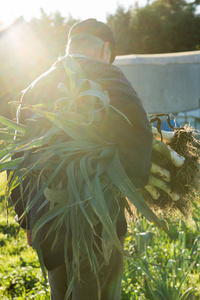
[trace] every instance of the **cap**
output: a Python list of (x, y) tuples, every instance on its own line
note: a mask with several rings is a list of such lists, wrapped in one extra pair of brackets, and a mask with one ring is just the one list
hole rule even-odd
[(116, 54), (116, 46), (115, 39), (113, 35), (112, 31), (109, 26), (108, 27), (105, 23), (95, 20), (97, 19), (91, 18), (79, 22), (73, 25), (70, 30), (69, 32), (68, 39), (77, 34), (85, 33), (93, 35), (99, 38), (105, 42), (109, 42), (111, 53), (110, 64), (114, 61)]

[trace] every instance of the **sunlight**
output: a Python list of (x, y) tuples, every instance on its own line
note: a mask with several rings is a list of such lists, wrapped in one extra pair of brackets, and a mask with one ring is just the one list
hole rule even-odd
[[(28, 24), (20, 21), (14, 25), (7, 30), (6, 34), (2, 37), (5, 48), (6, 46), (7, 53), (10, 53), (10, 57), (12, 57), (12, 68), (18, 70), (19, 75), (23, 68), (23, 67), (27, 69), (28, 73), (31, 70), (26, 67), (31, 67), (33, 56), (35, 59), (39, 56), (45, 57), (46, 53), (41, 43), (38, 39), (35, 33)], [(18, 67), (20, 64), (20, 70)]]
[(51, 65), (49, 56), (40, 37), (37, 36), (37, 32), (33, 30), (30, 25), (22, 20), (17, 22), (16, 22), (1, 32), (0, 39), (0, 46), (3, 51), (1, 51), (0, 59), (1, 63), (1, 68), (0, 72), (1, 82), (0, 99), (2, 99), (1, 113), (7, 115), (10, 113), (14, 119), (16, 107), (13, 105), (5, 105), (12, 101), (19, 101), (21, 91), (29, 85), (38, 75), (42, 73), (44, 69), (49, 68)]
[(26, 0), (6, 0), (2, 6), (0, 12), (0, 30), (11, 24), (15, 20), (21, 16), (28, 21), (32, 18), (39, 18), (41, 14), (40, 10), (43, 9), (45, 13), (49, 14), (58, 11), (60, 12), (62, 16), (67, 17), (70, 15), (74, 18), (77, 19), (95, 18), (101, 21), (105, 22), (107, 14), (113, 14), (116, 10), (119, 5), (127, 9), (131, 6), (134, 6), (136, 2), (141, 6), (145, 6), (148, 0), (103, 0), (99, 2), (88, 0), (83, 1), (77, 0), (70, 1), (62, 0), (53, 1), (45, 0), (36, 0), (32, 1)]
[(40, 7), (39, 3), (43, 1), (34, 1), (34, 3), (30, 3), (29, 1), (23, 0), (14, 1), (12, 0), (8, 0), (4, 2), (3, 6), (0, 11), (0, 22), (1, 28), (5, 28), (5, 27), (10, 25), (11, 24), (18, 18), (21, 16), (28, 20), (35, 16), (36, 17), (40, 16), (40, 11), (39, 7)]

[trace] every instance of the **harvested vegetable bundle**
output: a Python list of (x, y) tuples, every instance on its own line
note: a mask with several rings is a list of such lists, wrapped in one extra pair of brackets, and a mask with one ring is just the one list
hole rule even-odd
[[(82, 70), (77, 62), (68, 55), (63, 62), (66, 72), (68, 86), (61, 83), (59, 87), (64, 92), (64, 97), (54, 102), (48, 110), (43, 110), (35, 106), (24, 104), (34, 114), (26, 126), (13, 122), (1, 117), (1, 122), (17, 131), (15, 140), (11, 142), (9, 133), (5, 148), (0, 154), (1, 163), (0, 170), (12, 170), (12, 175), (9, 183), (8, 196), (16, 186), (20, 185), (22, 200), (24, 196), (25, 211), (21, 218), (27, 215), (44, 193), (46, 199), (39, 210), (48, 202), (49, 208), (34, 225), (32, 232), (32, 238), (35, 243), (39, 258), (41, 259), (39, 245), (37, 245), (37, 235), (42, 227), (52, 220), (52, 224), (47, 232), (46, 239), (53, 231), (55, 235), (54, 246), (59, 235), (60, 229), (64, 226), (66, 230), (65, 241), (65, 261), (68, 266), (67, 244), (69, 233), (71, 227), (73, 257), (71, 262), (73, 274), (68, 270), (68, 293), (66, 299), (70, 296), (74, 281), (80, 276), (80, 262), (87, 259), (88, 263), (98, 282), (98, 273), (99, 267), (97, 259), (98, 245), (97, 246), (95, 227), (100, 221), (102, 225), (101, 249), (105, 262), (108, 262), (114, 247), (124, 254), (122, 246), (117, 236), (116, 221), (122, 204), (126, 207), (127, 203), (122, 203), (122, 199), (128, 199), (145, 217), (159, 227), (163, 229), (170, 235), (164, 223), (155, 215), (126, 174), (120, 161), (116, 147), (101, 131), (101, 127), (108, 115), (108, 111), (113, 109), (128, 122), (127, 117), (111, 105), (109, 97), (98, 84), (82, 77)], [(23, 181), (28, 178), (27, 185), (23, 187)], [(85, 84), (89, 88), (85, 90)]]
[(165, 131), (160, 129), (161, 121), (160, 116), (163, 116), (163, 113), (158, 115), (151, 115), (152, 121), (158, 120), (157, 124), (157, 128), (152, 127), (152, 131), (154, 136), (152, 158), (152, 168), (148, 184), (141, 192), (146, 201), (155, 208), (162, 208), (165, 212), (169, 209), (169, 213), (174, 209), (179, 209), (186, 216), (190, 210), (190, 205), (189, 194), (199, 187), (199, 151), (198, 147), (200, 143), (195, 137), (195, 129), (187, 126), (180, 128), (173, 128), (170, 123), (169, 117), (167, 114), (169, 126), (174, 130), (172, 131)]

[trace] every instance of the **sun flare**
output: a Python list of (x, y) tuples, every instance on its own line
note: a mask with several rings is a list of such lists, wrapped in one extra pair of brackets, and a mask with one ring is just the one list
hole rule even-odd
[[(58, 11), (65, 17), (71, 16), (76, 19), (83, 19), (92, 17), (104, 22), (106, 21), (106, 17), (108, 13), (113, 14), (116, 10), (119, 4), (127, 9), (134, 4), (134, 0), (103, 0), (98, 2), (89, 0), (82, 1), (78, 0), (69, 1), (65, 0), (59, 0), (55, 1), (47, 0), (36, 0), (32, 1), (28, 0), (7, 0), (1, 5), (0, 14), (0, 28), (5, 27), (12, 23), (21, 16), (27, 21), (34, 17), (39, 18), (41, 15), (41, 8), (48, 14)], [(141, 5), (145, 5), (147, 0), (138, 0), (137, 2)]]
[(0, 11), (0, 23), (1, 27), (5, 27), (8, 26), (14, 22), (17, 18), (22, 17), (27, 20), (30, 19), (34, 16), (39, 16), (40, 11), (39, 7), (41, 6), (37, 5), (37, 0), (32, 3), (28, 1), (24, 0), (17, 0), (19, 1), (12, 0), (8, 0), (4, 2), (3, 6)]

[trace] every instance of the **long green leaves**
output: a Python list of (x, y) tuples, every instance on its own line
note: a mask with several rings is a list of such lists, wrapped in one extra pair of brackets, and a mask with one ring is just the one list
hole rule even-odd
[(19, 124), (2, 116), (0, 116), (0, 123), (1, 123), (15, 130), (17, 130), (21, 132), (25, 133), (26, 129), (26, 127), (21, 124)]
[[(38, 233), (48, 222), (49, 226), (45, 239), (52, 234), (54, 235), (53, 249), (59, 237), (60, 230), (63, 226), (66, 231), (64, 245), (71, 244), (73, 255), (71, 263), (74, 274), (68, 272), (70, 289), (65, 297), (69, 297), (76, 275), (79, 279), (80, 263), (87, 261), (98, 281), (98, 268), (99, 262), (98, 258), (101, 254), (105, 263), (109, 262), (110, 256), (115, 246), (121, 253), (125, 253), (117, 235), (116, 224), (122, 201), (121, 195), (127, 197), (136, 208), (149, 220), (169, 234), (165, 224), (161, 222), (151, 210), (128, 177), (119, 160), (115, 145), (107, 136), (101, 132), (99, 124), (103, 123), (108, 116), (110, 110), (114, 109), (120, 116), (128, 121), (127, 117), (110, 104), (109, 95), (100, 88), (99, 84), (85, 78), (80, 67), (74, 59), (69, 56), (62, 62), (66, 71), (66, 82), (61, 83), (59, 87), (66, 96), (58, 100), (46, 110), (24, 102), (25, 107), (34, 113), (33, 117), (25, 126), (11, 122), (1, 117), (0, 121), (12, 128), (21, 132), (22, 136), (16, 136), (16, 141), (0, 153), (1, 161), (16, 154), (20, 157), (4, 163), (0, 166), (0, 170), (13, 170), (9, 193), (19, 184), (22, 197), (25, 192), (23, 185), (24, 178), (29, 178), (27, 189), (29, 189), (29, 195), (21, 219), (26, 216), (41, 197), (45, 197), (44, 203), (40, 206), (39, 211), (47, 204), (50, 209), (35, 221), (31, 236), (37, 243)], [(64, 246), (64, 259), (68, 263), (67, 250)], [(98, 226), (101, 222), (102, 233), (98, 233)], [(38, 254), (42, 264), (41, 253), (38, 249)]]
[(16, 159), (0, 164), (0, 172), (4, 171), (17, 169), (22, 160), (22, 158), (16, 158)]
[(118, 188), (131, 202), (150, 222), (154, 222), (156, 226), (165, 230), (168, 234), (170, 237), (170, 234), (167, 228), (163, 222), (157, 217), (146, 203), (145, 201), (126, 174), (122, 166), (118, 157), (117, 152), (112, 162), (109, 166), (107, 170), (107, 172), (108, 176), (111, 180)]

